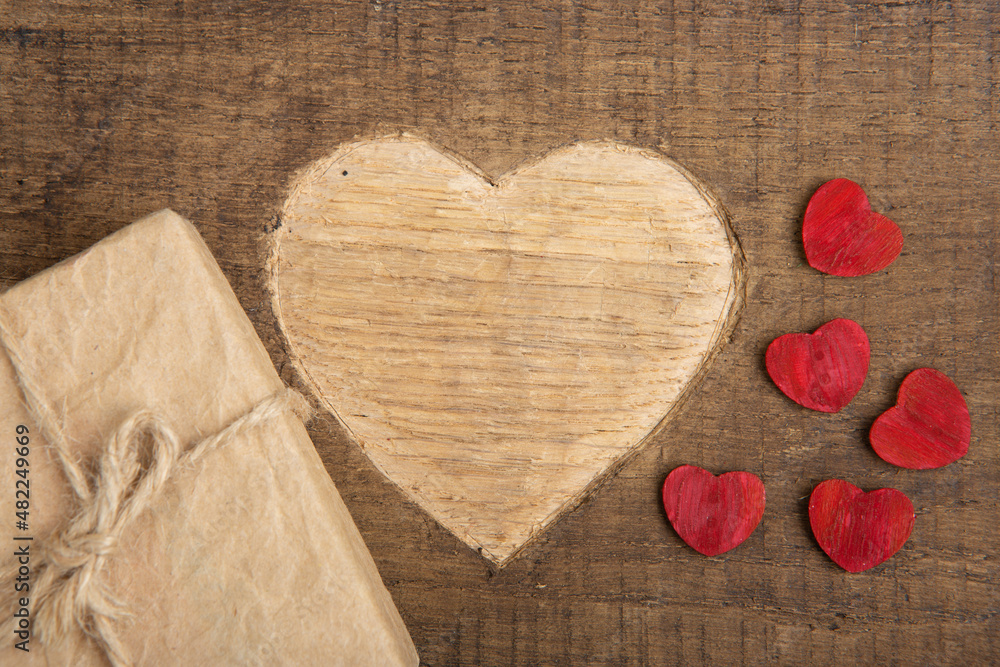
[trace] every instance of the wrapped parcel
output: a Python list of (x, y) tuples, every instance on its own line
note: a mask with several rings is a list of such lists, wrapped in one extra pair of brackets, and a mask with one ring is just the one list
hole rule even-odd
[(0, 665), (416, 665), (418, 660), (408, 633), (349, 514), (310, 441), (300, 417), (308, 408), (302, 398), (284, 387), (233, 292), (194, 227), (171, 211), (160, 211), (121, 230), (86, 251), (19, 284), (0, 296), (0, 467), (3, 516), (3, 640)]

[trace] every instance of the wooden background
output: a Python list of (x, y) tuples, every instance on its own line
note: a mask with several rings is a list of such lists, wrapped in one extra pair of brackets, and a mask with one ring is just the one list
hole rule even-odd
[[(878, 664), (985, 664), (1000, 661), (1000, 561), (998, 557), (998, 278), (1000, 6), (993, 2), (644, 2), (521, 0), (491, 3), (415, 2), (27, 2), (0, 0), (0, 285), (8, 286), (75, 253), (136, 218), (167, 205), (198, 224), (287, 382), (297, 383), (269, 308), (261, 250), (294, 172), (350, 138), (382, 131), (411, 130), (462, 154), (493, 174), (570, 140), (608, 138), (662, 150), (711, 185), (729, 211), (749, 261), (748, 304), (733, 337), (669, 430), (512, 564), (498, 572), (416, 508), (380, 476), (332, 418), (316, 420), (310, 432), (370, 548), (424, 661), (429, 665)], [(878, 460), (866, 442), (867, 431), (908, 371), (929, 364), (949, 374), (968, 397), (974, 436), (968, 457), (938, 471), (902, 471)], [(909, 494), (918, 512), (914, 534), (898, 555), (869, 573), (846, 575), (819, 550), (807, 529), (807, 495), (820, 480), (838, 476), (866, 488), (893, 486)], [(866, 187), (875, 207), (901, 224), (907, 244), (890, 269), (858, 280), (824, 276), (805, 265), (799, 229), (805, 203), (816, 186), (833, 177), (850, 177)], [(809, 412), (783, 398), (763, 371), (763, 349), (777, 334), (808, 330), (841, 315), (866, 327), (874, 349), (868, 382), (850, 406), (835, 416)], [(746, 544), (724, 556), (707, 560), (684, 545), (666, 523), (657, 493), (667, 472), (682, 463), (755, 472), (765, 481), (769, 501), (763, 522)]]

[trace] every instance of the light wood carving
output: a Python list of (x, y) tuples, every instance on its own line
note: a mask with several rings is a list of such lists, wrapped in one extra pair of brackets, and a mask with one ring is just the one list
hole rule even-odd
[(306, 170), (296, 181), (273, 238), (272, 281), (275, 308), (295, 364), (327, 407), (340, 418), (378, 468), (434, 518), (500, 566), (590, 491), (669, 418), (735, 322), (743, 294), (743, 256), (719, 206), (687, 173), (658, 153), (609, 142), (583, 143), (561, 148), (494, 181), (459, 158), (414, 137), (403, 135), (352, 142)]

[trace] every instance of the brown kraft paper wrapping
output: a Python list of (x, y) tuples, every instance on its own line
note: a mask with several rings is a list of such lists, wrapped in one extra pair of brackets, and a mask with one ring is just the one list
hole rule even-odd
[[(162, 211), (126, 227), (86, 251), (0, 294), (0, 329), (6, 354), (0, 354), (0, 469), (3, 514), (0, 564), (8, 574), (17, 571), (17, 549), (29, 548), (29, 591), (0, 590), (4, 628), (18, 610), (18, 597), (27, 597), (33, 622), (37, 600), (32, 597), (47, 546), (81, 508), (63, 465), (29, 414), (44, 416), (46, 435), (62, 440), (92, 485), (105, 444), (129, 416), (146, 409), (173, 430), (182, 452), (213, 437), (285, 390), (243, 310), (197, 231), (174, 212)], [(116, 618), (112, 630), (128, 655), (123, 665), (416, 665), (416, 651), (355, 525), (320, 460), (298, 415), (285, 408), (208, 448), (198, 459), (180, 458), (146, 508), (128, 522), (100, 560), (95, 574), (127, 613)], [(14, 647), (17, 635), (7, 631), (0, 646), (0, 665), (104, 665), (115, 661), (101, 641), (75, 627), (61, 636), (41, 638), (32, 633), (26, 653)], [(27, 531), (16, 527), (15, 496), (18, 425), (29, 429), (28, 477), (30, 496)]]

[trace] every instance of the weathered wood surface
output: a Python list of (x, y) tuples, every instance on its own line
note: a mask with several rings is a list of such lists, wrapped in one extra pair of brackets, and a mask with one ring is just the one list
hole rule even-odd
[[(310, 433), (364, 535), (424, 660), (431, 665), (841, 663), (986, 664), (1000, 660), (1000, 561), (997, 550), (998, 393), (997, 209), (1000, 7), (991, 1), (888, 3), (749, 2), (719, 3), (510, 2), (469, 6), (443, 2), (257, 3), (26, 3), (0, 0), (0, 279), (6, 286), (71, 255), (143, 214), (167, 205), (197, 222), (286, 380), (298, 384), (268, 299), (263, 243), (295, 173), (353, 136), (412, 130), (465, 156), (494, 176), (568, 141), (605, 139), (660, 149), (711, 186), (729, 212), (748, 259), (748, 298), (741, 324), (672, 424), (584, 503), (499, 572), (386, 482), (333, 418), (315, 421)], [(905, 373), (921, 366), (937, 367), (954, 379), (968, 400), (974, 433), (968, 456), (940, 471), (903, 471), (881, 461), (866, 443), (868, 427), (893, 401)], [(774, 337), (843, 316), (862, 323), (872, 340), (872, 365), (866, 384), (847, 409), (823, 416), (792, 404), (766, 379), (762, 352)], [(913, 499), (917, 515), (913, 536), (888, 563), (860, 575), (845, 574), (822, 553), (809, 533), (806, 502), (815, 484), (834, 476), (866, 489), (893, 485)], [(834, 176), (864, 185), (875, 209), (899, 223), (906, 241), (902, 256), (884, 272), (855, 280), (825, 276), (806, 266), (798, 229), (811, 191)], [(762, 523), (745, 544), (720, 558), (705, 559), (684, 545), (668, 526), (658, 496), (665, 474), (683, 462), (714, 470), (746, 469), (763, 478), (769, 501)]]
[(501, 566), (623, 464), (656, 429), (665, 428), (737, 322), (745, 287), (743, 258), (721, 209), (692, 179), (658, 153), (605, 142), (576, 143), (529, 162), (492, 182), (460, 159), (414, 136), (398, 135), (349, 142), (308, 168), (293, 186), (272, 239), (274, 309), (298, 373), (329, 412), (336, 415), (381, 472), (458, 538)]

